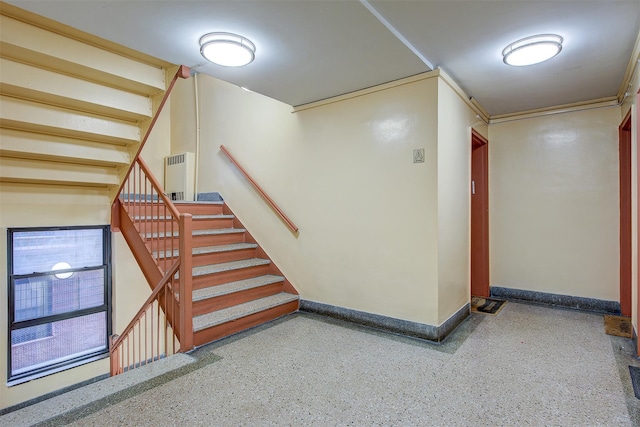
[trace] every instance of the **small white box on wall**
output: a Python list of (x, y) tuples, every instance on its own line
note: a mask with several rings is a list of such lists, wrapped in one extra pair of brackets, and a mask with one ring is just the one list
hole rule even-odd
[(172, 200), (183, 201), (194, 201), (195, 173), (195, 158), (194, 153), (188, 152), (165, 157), (164, 172), (164, 187), (166, 195)]

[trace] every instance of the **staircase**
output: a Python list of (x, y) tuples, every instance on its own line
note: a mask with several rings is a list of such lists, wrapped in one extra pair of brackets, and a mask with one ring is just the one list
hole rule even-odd
[[(193, 226), (192, 238), (193, 304), (193, 323), (194, 345), (198, 346), (230, 335), (296, 311), (299, 306), (299, 296), (293, 287), (223, 202), (175, 202), (175, 206), (182, 213), (192, 214)], [(153, 230), (148, 230), (145, 236), (147, 240), (152, 238)], [(174, 258), (177, 253), (155, 255)], [(173, 238), (156, 234), (153, 237)]]
[[(192, 241), (184, 252), (193, 255), (185, 262), (178, 255), (178, 224), (180, 219), (151, 170), (159, 170), (158, 159), (143, 168), (140, 154), (157, 120), (168, 123), (169, 115), (159, 116), (176, 79), (189, 77), (189, 68), (174, 65), (27, 12), (15, 6), (3, 3), (0, 12), (0, 139), (0, 185), (5, 202), (12, 204), (13, 219), (3, 214), (6, 224), (21, 226), (100, 224), (111, 223), (111, 231), (122, 233), (152, 291), (147, 301), (124, 329), (118, 328), (110, 338), (112, 375), (223, 337), (297, 310), (299, 295), (223, 203), (185, 203), (179, 205), (180, 211), (192, 214), (188, 222)], [(117, 293), (127, 294), (129, 282), (113, 282)], [(154, 143), (168, 143), (169, 136), (155, 133)], [(130, 317), (121, 312), (123, 306), (114, 305), (114, 318)], [(135, 221), (136, 214), (156, 216), (153, 221)], [(33, 205), (31, 201), (47, 197), (47, 203)], [(191, 270), (192, 274), (176, 279), (177, 273)], [(173, 241), (170, 245), (152, 245), (161, 241)], [(146, 181), (135, 181), (143, 174)]]
[[(68, 191), (89, 193), (112, 198), (141, 142), (141, 138), (158, 109), (158, 102), (167, 89), (167, 85), (175, 67), (169, 64), (32, 14), (3, 2), (0, 8), (0, 86), (0, 181), (17, 194), (35, 191), (46, 193), (57, 192), (60, 198)], [(105, 219), (90, 219), (89, 224)]]

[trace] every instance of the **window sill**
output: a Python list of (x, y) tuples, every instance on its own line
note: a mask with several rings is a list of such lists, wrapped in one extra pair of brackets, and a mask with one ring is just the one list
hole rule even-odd
[(68, 370), (93, 362), (104, 359), (109, 357), (109, 352), (105, 350), (105, 352), (84, 358), (80, 360), (70, 362), (61, 366), (53, 367), (45, 371), (43, 371), (16, 378), (9, 378), (6, 384), (9, 387), (15, 386), (24, 383)]

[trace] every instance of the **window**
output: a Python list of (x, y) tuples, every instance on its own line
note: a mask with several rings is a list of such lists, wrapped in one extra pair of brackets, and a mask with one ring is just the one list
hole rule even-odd
[(88, 227), (26, 228), (8, 229), (9, 277), (9, 331), (8, 380), (10, 386), (108, 356), (108, 338), (111, 333), (111, 297), (110, 234), (108, 226)]

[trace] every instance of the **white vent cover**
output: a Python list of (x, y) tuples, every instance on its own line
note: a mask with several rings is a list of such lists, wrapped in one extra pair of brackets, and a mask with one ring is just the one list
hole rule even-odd
[(171, 200), (184, 201), (194, 201), (194, 186), (195, 178), (194, 174), (195, 168), (195, 158), (193, 153), (189, 152), (179, 154), (165, 157), (165, 192)]

